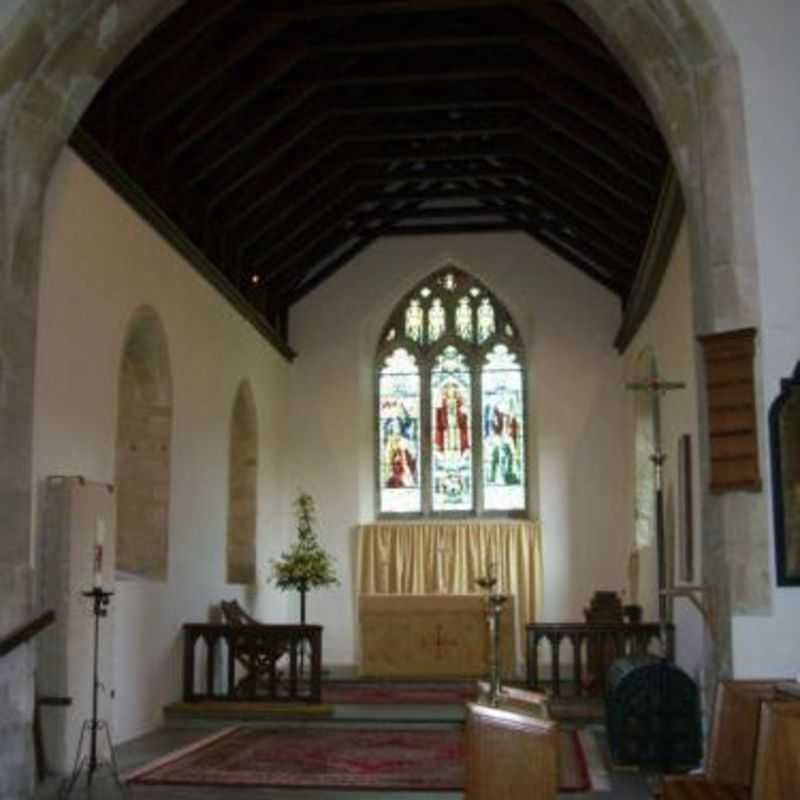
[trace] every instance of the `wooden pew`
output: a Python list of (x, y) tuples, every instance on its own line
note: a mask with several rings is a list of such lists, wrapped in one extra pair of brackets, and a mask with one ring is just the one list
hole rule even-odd
[(792, 702), (782, 702), (770, 701), (764, 703), (761, 710), (759, 735), (752, 795), (753, 800), (788, 800), (792, 798), (800, 798), (800, 699)]
[[(764, 794), (760, 787), (757, 794), (753, 784), (760, 769), (770, 776), (777, 767), (772, 762), (779, 757), (771, 736), (762, 729), (763, 714), (766, 707), (800, 708), (800, 701), (779, 691), (780, 680), (723, 680), (718, 686), (704, 775), (666, 776), (664, 784), (664, 800), (767, 800), (782, 800), (800, 796), (800, 787), (795, 794), (780, 795)], [(776, 721), (772, 727), (779, 727)]]

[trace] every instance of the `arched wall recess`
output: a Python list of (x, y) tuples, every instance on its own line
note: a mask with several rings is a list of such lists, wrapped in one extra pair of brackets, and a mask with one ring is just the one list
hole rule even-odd
[(250, 383), (245, 380), (241, 382), (236, 395), (231, 419), (229, 457), (228, 514), (226, 548), (226, 571), (228, 584), (253, 584), (256, 574), (257, 482), (258, 474), (258, 421)]
[(137, 577), (166, 580), (168, 568), (168, 539), (172, 416), (172, 383), (165, 331), (157, 314), (151, 307), (142, 307), (134, 314), (124, 345), (119, 375), (118, 415), (116, 452), (117, 524), (117, 569), (119, 577)]

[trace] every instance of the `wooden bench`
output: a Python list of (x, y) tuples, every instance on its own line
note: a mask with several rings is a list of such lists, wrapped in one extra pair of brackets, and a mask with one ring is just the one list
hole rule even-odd
[(753, 800), (786, 800), (800, 797), (800, 699), (789, 702), (766, 701), (762, 706), (760, 718), (760, 728), (752, 793)]
[(795, 785), (793, 792), (777, 795), (768, 787), (776, 783), (783, 788), (797, 773), (797, 763), (792, 767), (783, 762), (800, 757), (796, 748), (793, 755), (780, 746), (775, 736), (789, 735), (795, 725), (800, 736), (800, 700), (779, 691), (780, 681), (753, 681), (722, 680), (718, 686), (705, 771), (702, 775), (666, 776), (664, 784), (664, 800), (787, 800), (800, 796), (800, 785)]

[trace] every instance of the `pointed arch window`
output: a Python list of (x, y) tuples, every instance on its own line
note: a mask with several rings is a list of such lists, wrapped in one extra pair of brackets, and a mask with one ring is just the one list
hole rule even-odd
[[(653, 404), (648, 392), (637, 392), (635, 399), (636, 428), (635, 433), (635, 505), (634, 509), (635, 547), (639, 549), (653, 545), (655, 538), (656, 507), (655, 502), (655, 472), (652, 459), (656, 443), (655, 420), (653, 416)], [(642, 382), (658, 381), (658, 367), (655, 354), (649, 346), (637, 356), (635, 367), (635, 381)]]
[(508, 312), (485, 286), (458, 269), (448, 267), (433, 274), (402, 299), (385, 324), (377, 350), (376, 477), (379, 514), (437, 515), (524, 514), (527, 510), (526, 374), (521, 340)]

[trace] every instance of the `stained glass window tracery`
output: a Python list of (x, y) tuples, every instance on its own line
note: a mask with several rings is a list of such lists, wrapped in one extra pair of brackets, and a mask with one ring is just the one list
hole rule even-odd
[(454, 267), (436, 271), (400, 302), (388, 319), (379, 342), (376, 366), (377, 388), (376, 482), (379, 514), (513, 514), (527, 511), (525, 392), (526, 381), (521, 341), (507, 311), (482, 284)]
[(411, 300), (405, 314), (405, 331), (408, 338), (415, 342), (420, 342), (422, 337), (423, 325), (423, 310), (417, 298)]
[(478, 342), (482, 344), (490, 338), (496, 331), (494, 307), (488, 297), (484, 297), (478, 306), (477, 315)]
[(439, 340), (446, 331), (446, 313), (440, 298), (436, 297), (432, 302), (428, 314), (428, 334), (430, 343), (434, 343)]
[(473, 323), (472, 308), (468, 297), (462, 297), (460, 300), (455, 312), (455, 328), (458, 335), (466, 341), (472, 341), (474, 336), (473, 331)]

